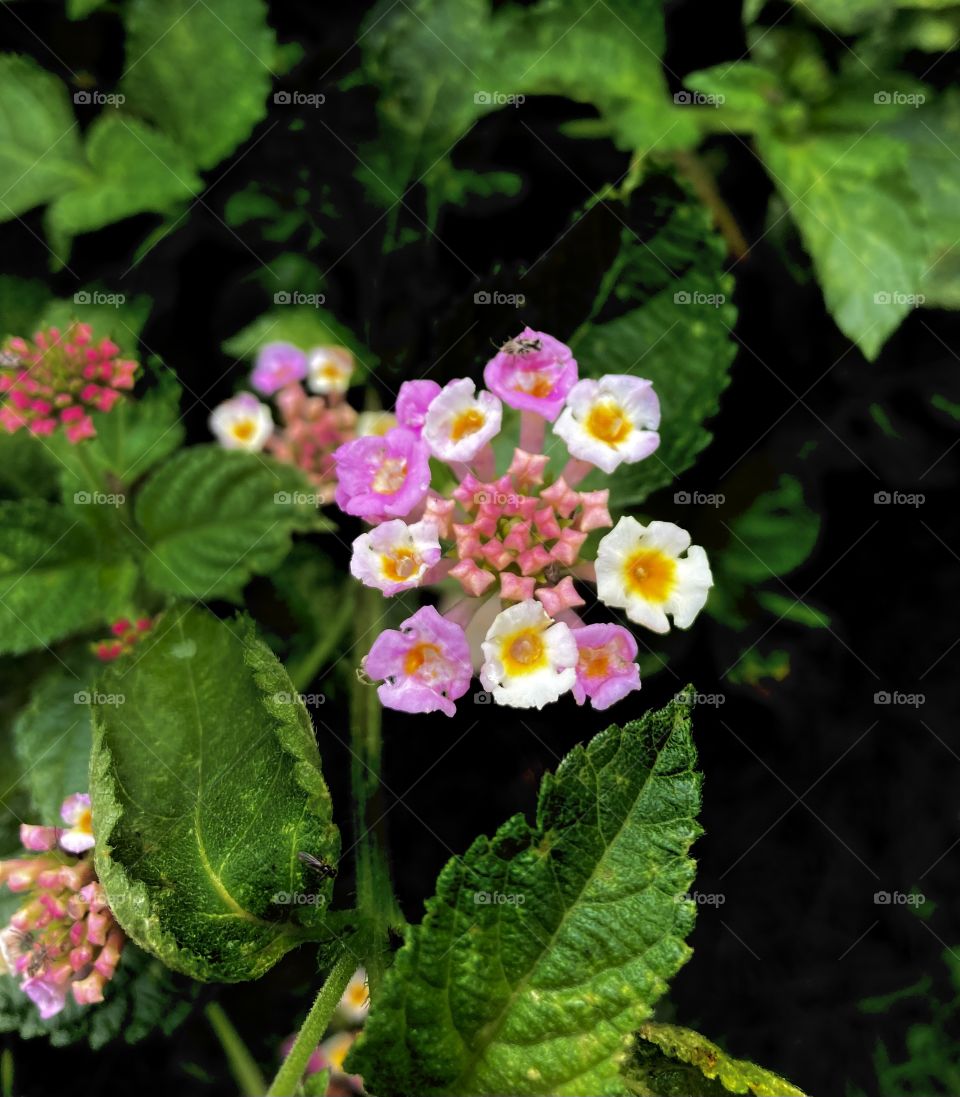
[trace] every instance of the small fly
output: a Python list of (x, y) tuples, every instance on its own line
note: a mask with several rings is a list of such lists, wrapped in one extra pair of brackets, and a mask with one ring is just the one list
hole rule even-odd
[(500, 347), (500, 351), (512, 356), (521, 356), (532, 353), (538, 352), (542, 350), (542, 341), (538, 338), (529, 338), (521, 336), (511, 339)]
[(334, 878), (337, 874), (337, 869), (324, 860), (304, 851), (299, 851), (297, 854), (298, 859), (309, 869), (318, 875), (321, 879)]

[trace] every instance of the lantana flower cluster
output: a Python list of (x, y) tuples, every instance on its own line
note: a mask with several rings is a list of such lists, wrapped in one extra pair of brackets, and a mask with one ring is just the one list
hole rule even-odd
[[(659, 444), (660, 405), (651, 382), (628, 374), (581, 380), (570, 348), (548, 334), (526, 328), (485, 365), (483, 391), (466, 377), (442, 386), (430, 380), (406, 381), (397, 396), (396, 426), (381, 437), (351, 440), (335, 452), (338, 506), (373, 526), (354, 540), (350, 570), (358, 580), (390, 597), (411, 588), (459, 584), (458, 597), (444, 600), (445, 613), (430, 605), (378, 636), (362, 664), (385, 706), (412, 713), (441, 711), (451, 716), (475, 673), (496, 704), (539, 709), (570, 691), (577, 703), (605, 709), (640, 686), (636, 639), (628, 628), (614, 622), (584, 623), (584, 586), (594, 584), (600, 602), (624, 612), (630, 621), (658, 633), (689, 626), (705, 603), (713, 579), (705, 552), (678, 525), (624, 516), (613, 527), (608, 487), (579, 490), (586, 475), (649, 459)], [(492, 443), (503, 426), (504, 405), (520, 411), (519, 440), (506, 469), (498, 474)], [(561, 472), (551, 476), (545, 445), (549, 423), (555, 438), (546, 450), (563, 443), (569, 457)], [(447, 464), (456, 483), (448, 492), (432, 488), (431, 460)], [(608, 529), (591, 555), (591, 533)]]
[(19, 984), (46, 1020), (63, 1010), (69, 992), (80, 1006), (103, 1001), (104, 987), (113, 977), (126, 939), (109, 908), (102, 886), (96, 878), (91, 853), (94, 845), (89, 795), (80, 793), (67, 797), (62, 806), (63, 827), (21, 825), (20, 840), (29, 856), (0, 862), (0, 883), (23, 898), (23, 903), (0, 932), (0, 970), (20, 980)]
[(111, 638), (98, 641), (93, 644), (93, 651), (97, 658), (104, 662), (111, 662), (132, 651), (154, 624), (151, 617), (141, 617), (132, 622), (126, 618), (119, 619), (110, 625)]
[(90, 324), (74, 323), (62, 332), (57, 326), (37, 332), (30, 341), (16, 336), (6, 340), (0, 350), (0, 425), (11, 434), (23, 428), (36, 435), (50, 435), (61, 428), (72, 444), (96, 434), (91, 415), (93, 411), (109, 412), (126, 391), (133, 388), (138, 365), (136, 361), (120, 357), (120, 348), (106, 337), (95, 342)]
[(209, 421), (210, 430), (224, 447), (257, 452), (265, 450), (282, 462), (302, 469), (316, 487), (320, 504), (330, 501), (335, 481), (333, 453), (342, 443), (355, 437), (358, 430), (358, 413), (344, 400), (355, 367), (351, 351), (339, 346), (317, 347), (307, 353), (290, 343), (276, 342), (264, 346), (258, 355), (249, 383), (256, 393), (273, 399), (280, 419), (279, 426), (275, 423), (272, 408), (252, 392), (242, 392), (222, 403), (212, 411)]

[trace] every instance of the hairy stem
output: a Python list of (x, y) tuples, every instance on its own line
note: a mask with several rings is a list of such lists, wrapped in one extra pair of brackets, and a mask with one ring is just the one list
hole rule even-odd
[(291, 1049), (266, 1093), (266, 1097), (288, 1097), (295, 1093), (311, 1055), (321, 1040), (329, 1024), (334, 1011), (352, 975), (355, 965), (353, 957), (349, 951), (344, 950), (330, 971), (299, 1031)]
[(232, 1075), (238, 1086), (242, 1097), (260, 1097), (265, 1091), (265, 1082), (257, 1064), (221, 1006), (215, 1001), (206, 1006), (205, 1013), (224, 1051)]

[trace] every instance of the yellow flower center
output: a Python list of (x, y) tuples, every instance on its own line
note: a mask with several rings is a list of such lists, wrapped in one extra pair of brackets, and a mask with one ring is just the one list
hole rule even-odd
[(606, 648), (581, 649), (579, 660), (582, 673), (589, 678), (604, 678), (609, 674), (610, 661)]
[(535, 628), (525, 628), (503, 639), (501, 648), (503, 661), (508, 674), (512, 676), (525, 675), (536, 671), (547, 665), (547, 655), (541, 632)]
[(415, 575), (421, 565), (420, 557), (410, 548), (399, 548), (391, 552), (381, 555), (381, 566), (385, 577), (393, 582), (403, 582)]
[(478, 408), (472, 407), (467, 410), (459, 413), (454, 419), (451, 426), (450, 437), (453, 442), (457, 442), (481, 429), (486, 421), (485, 415)]
[(369, 998), (368, 989), (364, 982), (358, 982), (353, 986), (348, 988), (347, 997), (349, 1003), (356, 1008), (360, 1008), (366, 1004)]
[(537, 372), (526, 372), (517, 374), (514, 390), (540, 398), (547, 397), (552, 393), (553, 385), (549, 377), (543, 373)]
[(237, 421), (231, 427), (231, 433), (238, 441), (247, 442), (253, 438), (256, 429), (254, 420), (248, 418)]
[(653, 603), (662, 603), (666, 601), (674, 588), (676, 577), (676, 560), (656, 549), (640, 548), (633, 552), (625, 562), (623, 570), (625, 585), (629, 592)]
[(86, 834), (92, 834), (92, 810), (88, 808), (82, 812), (78, 818), (75, 828)]
[(630, 434), (633, 428), (629, 419), (619, 404), (612, 400), (598, 401), (591, 409), (584, 424), (587, 432), (599, 440), (612, 446), (622, 443)]
[(381, 464), (372, 481), (373, 490), (377, 493), (382, 495), (393, 494), (402, 487), (407, 473), (407, 461), (402, 458), (386, 458)]
[[(404, 673), (410, 675), (416, 673), (423, 665), (439, 656), (441, 651), (434, 645), (426, 642), (422, 642), (412, 647), (407, 653), (404, 660)], [(366, 996), (366, 987), (361, 987), (364, 993), (356, 1004), (362, 1004)]]

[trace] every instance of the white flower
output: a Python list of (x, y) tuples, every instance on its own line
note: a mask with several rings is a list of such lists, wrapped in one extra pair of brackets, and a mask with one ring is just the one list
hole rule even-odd
[(476, 387), (470, 378), (462, 378), (448, 383), (431, 402), (426, 413), (422, 436), (432, 454), (443, 461), (466, 462), (471, 460), (500, 431), (502, 416), (501, 400), (483, 389), (475, 395)]
[(612, 531), (602, 538), (598, 546), (596, 569), (598, 597), (607, 605), (624, 609), (629, 619), (658, 633), (666, 633), (671, 628), (666, 614), (672, 615), (674, 626), (688, 628), (706, 602), (713, 580), (706, 553), (701, 546), (691, 546), (690, 534), (673, 523), (654, 521), (645, 527), (633, 517), (622, 517)]
[(323, 394), (341, 394), (347, 392), (354, 367), (353, 355), (345, 347), (317, 347), (310, 351), (308, 359), (307, 386), (312, 392)]
[(351, 977), (338, 1004), (338, 1008), (343, 1017), (351, 1024), (362, 1024), (369, 1010), (370, 998), (366, 970), (360, 966)]
[(350, 566), (351, 573), (365, 585), (382, 590), (388, 596), (420, 585), (426, 572), (438, 562), (441, 552), (436, 526), (426, 520), (408, 526), (401, 518), (381, 523), (372, 530), (357, 537), (353, 543), (353, 553)]
[(585, 379), (578, 382), (567, 396), (566, 405), (554, 427), (555, 433), (564, 440), (572, 456), (595, 465), (610, 474), (622, 463), (635, 463), (651, 455), (659, 444), (660, 405), (650, 381), (626, 375), (610, 374), (598, 380)]
[(571, 689), (576, 679), (578, 649), (572, 631), (566, 624), (551, 619), (537, 600), (529, 599), (504, 609), (494, 620), (482, 645), (484, 660), (480, 673), (482, 686), (492, 692), (495, 703), (521, 708), (541, 708)]
[(261, 451), (274, 430), (274, 425), (269, 407), (250, 393), (241, 393), (217, 406), (212, 412), (208, 421), (209, 429), (225, 448)]

